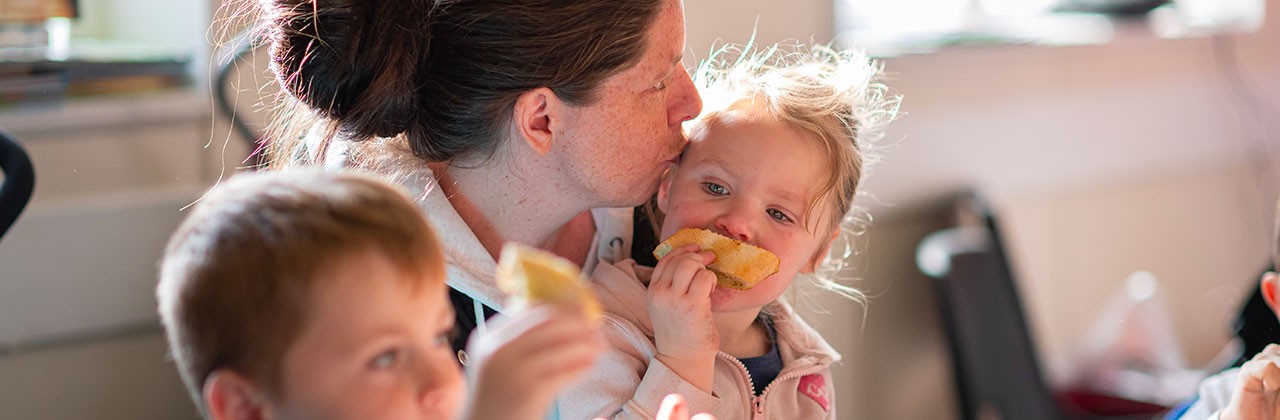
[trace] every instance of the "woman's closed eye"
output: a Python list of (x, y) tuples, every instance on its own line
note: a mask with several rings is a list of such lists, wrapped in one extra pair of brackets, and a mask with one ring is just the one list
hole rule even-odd
[(722, 196), (730, 194), (727, 188), (717, 183), (713, 182), (703, 182), (702, 185), (704, 191), (709, 194), (715, 196)]
[(667, 88), (667, 84), (665, 80), (662, 80), (653, 85), (653, 89), (660, 91), (662, 91), (666, 89)]

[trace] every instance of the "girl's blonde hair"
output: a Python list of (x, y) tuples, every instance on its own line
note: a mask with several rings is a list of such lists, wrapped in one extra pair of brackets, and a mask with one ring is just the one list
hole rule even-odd
[(875, 144), (885, 136), (884, 127), (897, 117), (902, 98), (881, 82), (882, 67), (857, 50), (838, 50), (824, 45), (780, 44), (758, 50), (750, 43), (745, 46), (723, 46), (699, 65), (693, 78), (704, 101), (704, 112), (693, 124), (694, 130), (719, 118), (736, 104), (747, 101), (779, 121), (801, 131), (811, 134), (828, 157), (832, 172), (806, 213), (813, 214), (815, 206), (829, 197), (834, 207), (833, 217), (826, 226), (838, 230), (830, 253), (815, 271), (814, 280), (820, 286), (858, 301), (866, 299), (862, 293), (838, 280), (854, 250), (854, 240), (871, 220), (866, 211), (854, 204), (859, 185), (869, 169), (881, 159)]

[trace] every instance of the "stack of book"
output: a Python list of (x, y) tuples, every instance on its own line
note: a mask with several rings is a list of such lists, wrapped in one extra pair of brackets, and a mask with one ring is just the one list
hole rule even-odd
[(57, 69), (45, 68), (29, 63), (22, 63), (0, 62), (0, 105), (13, 103), (45, 101), (64, 97), (68, 89), (68, 78), (66, 72)]
[(37, 102), (61, 99), (70, 96), (92, 95), (153, 90), (176, 87), (190, 83), (188, 70), (189, 60), (182, 58), (114, 59), (99, 57), (87, 58), (72, 58), (65, 60), (0, 60), (0, 105)]

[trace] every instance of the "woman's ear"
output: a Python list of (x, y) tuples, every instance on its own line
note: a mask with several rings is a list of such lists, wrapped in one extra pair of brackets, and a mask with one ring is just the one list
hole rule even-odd
[(205, 382), (203, 389), (203, 397), (208, 417), (212, 420), (262, 420), (271, 418), (270, 411), (266, 404), (265, 394), (248, 378), (236, 372), (225, 369), (221, 369), (212, 373)]
[(552, 90), (544, 87), (535, 89), (525, 92), (518, 97), (513, 107), (513, 129), (525, 143), (540, 155), (546, 155), (552, 148), (554, 137), (554, 127), (558, 122), (563, 104)]
[(1280, 291), (1280, 275), (1272, 271), (1264, 273), (1260, 281), (1260, 289), (1264, 299), (1267, 304), (1276, 315), (1280, 318), (1280, 308), (1278, 299)]

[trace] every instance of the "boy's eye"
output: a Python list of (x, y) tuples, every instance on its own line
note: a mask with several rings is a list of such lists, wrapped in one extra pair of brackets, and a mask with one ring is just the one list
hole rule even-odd
[(792, 222), (793, 220), (788, 216), (784, 213), (778, 210), (774, 209), (767, 209), (766, 211), (769, 216), (770, 217), (775, 220), (783, 222)]
[(377, 370), (385, 370), (394, 367), (399, 361), (401, 357), (401, 351), (398, 349), (389, 349), (378, 355), (372, 360), (370, 362), (370, 367)]
[(458, 333), (457, 329), (453, 328), (450, 328), (437, 334), (433, 338), (431, 344), (436, 347), (440, 347), (449, 346)]
[(728, 193), (727, 188), (718, 184), (711, 182), (704, 182), (703, 187), (706, 192), (712, 195), (718, 196), (727, 195)]

